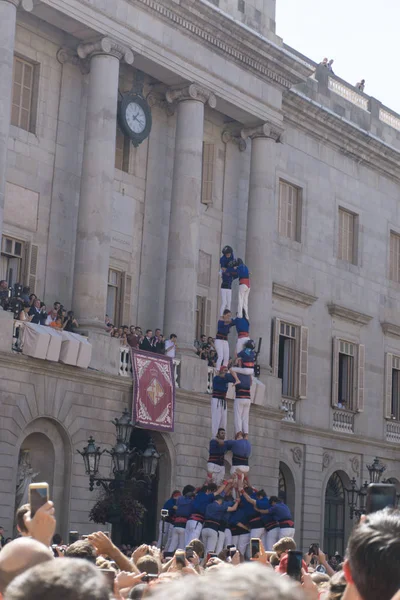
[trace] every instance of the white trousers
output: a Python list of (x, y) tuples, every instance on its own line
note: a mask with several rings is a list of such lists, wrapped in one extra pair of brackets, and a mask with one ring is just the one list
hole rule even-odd
[(218, 539), (218, 532), (210, 528), (203, 528), (202, 535), (202, 540), (205, 547), (205, 557), (210, 552), (215, 552), (217, 547)]
[(220, 315), (222, 316), (225, 309), (231, 310), (231, 303), (232, 291), (231, 289), (227, 289), (221, 288), (220, 293), (221, 291), (221, 302)]
[(232, 533), (230, 529), (226, 527), (225, 532), (224, 547), (227, 547), (228, 545), (232, 545)]
[(227, 340), (215, 339), (214, 345), (218, 355), (216, 366), (217, 369), (220, 369), (221, 365), (228, 366), (229, 360), (229, 345)]
[(241, 317), (243, 316), (243, 309), (246, 317), (249, 321), (248, 301), (249, 297), (250, 289), (246, 284), (240, 284), (239, 286), (238, 309), (238, 316)]
[(237, 339), (236, 346), (236, 354), (239, 354), (244, 348), (246, 344), (250, 339), (249, 335), (248, 337), (240, 337)]
[(227, 411), (226, 404), (224, 408), (225, 402), (217, 398), (211, 398), (211, 413), (212, 433), (212, 437), (216, 437), (219, 428), (222, 428), (226, 430), (227, 422)]
[(225, 477), (225, 466), (223, 465), (217, 465), (213, 463), (207, 463), (207, 468), (208, 478), (219, 487), (222, 483)]
[(203, 527), (203, 524), (197, 521), (193, 520), (188, 520), (186, 524), (185, 533), (185, 546), (189, 545), (192, 540), (196, 539), (200, 539), (201, 532)]
[(249, 414), (250, 410), (251, 400), (249, 399), (236, 398), (234, 402), (234, 419), (235, 433), (241, 431), (245, 434), (249, 434)]
[(186, 531), (184, 527), (173, 527), (170, 543), (166, 549), (166, 551), (171, 552), (175, 552), (176, 549), (185, 549), (185, 533)]
[(284, 537), (287, 537), (294, 538), (295, 532), (295, 528), (292, 528), (289, 527), (285, 528), (280, 528), (279, 531), (280, 539)]
[(162, 534), (163, 526), (163, 520), (162, 518), (159, 522), (159, 536), (157, 544), (157, 548), (161, 548), (163, 545), (165, 549), (168, 545), (171, 539), (173, 527), (173, 523), (165, 522), (164, 525), (164, 535)]
[(241, 554), (244, 557), (246, 553), (247, 547), (250, 541), (250, 533), (245, 533), (247, 534), (242, 534), (237, 536), (233, 536), (232, 541), (233, 545), (234, 544)]
[(223, 549), (224, 549), (225, 537), (225, 532), (223, 531), (219, 531), (218, 534), (218, 540), (215, 552), (216, 552), (218, 556)]
[(251, 529), (250, 533), (250, 537), (252, 538), (256, 538), (261, 539), (264, 545), (264, 539), (265, 529), (266, 528), (262, 527), (260, 528)]
[(278, 542), (280, 538), (284, 536), (281, 535), (281, 528), (277, 527), (273, 529), (265, 532), (265, 542), (264, 546), (266, 551), (272, 551), (272, 548), (274, 544)]

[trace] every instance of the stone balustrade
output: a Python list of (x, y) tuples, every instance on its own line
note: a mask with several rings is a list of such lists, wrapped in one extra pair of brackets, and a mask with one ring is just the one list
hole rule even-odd
[(379, 119), (383, 122), (397, 130), (400, 131), (400, 118), (397, 116), (388, 111), (383, 108), (380, 108), (379, 113)]
[(343, 409), (334, 409), (333, 414), (333, 430), (335, 431), (347, 433), (354, 433), (354, 413), (347, 411)]
[(341, 96), (350, 102), (356, 105), (366, 111), (368, 111), (368, 99), (361, 94), (357, 93), (353, 88), (347, 86), (343, 83), (329, 76), (328, 85), (329, 90)]
[[(120, 351), (119, 374), (120, 376), (133, 378), (132, 377), (131, 351), (130, 346), (120, 346)], [(177, 358), (173, 358), (174, 369), (175, 387), (178, 388), (180, 387), (180, 374), (179, 369), (181, 361)]]
[(296, 400), (287, 398), (282, 398), (282, 403), (281, 408), (284, 413), (283, 419), (281, 419), (285, 422), (292, 422), (292, 423), (296, 422)]
[(388, 421), (387, 420), (385, 429), (386, 439), (389, 442), (400, 443), (400, 422), (392, 421)]

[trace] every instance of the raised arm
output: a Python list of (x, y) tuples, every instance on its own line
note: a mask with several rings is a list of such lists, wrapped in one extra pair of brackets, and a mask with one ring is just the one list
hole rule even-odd
[(247, 501), (253, 505), (254, 506), (256, 506), (256, 499), (251, 498), (243, 489), (243, 495)]

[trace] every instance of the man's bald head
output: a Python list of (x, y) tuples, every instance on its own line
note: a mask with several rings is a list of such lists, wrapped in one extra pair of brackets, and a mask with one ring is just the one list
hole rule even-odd
[(6, 545), (0, 553), (0, 594), (3, 594), (6, 588), (13, 579), (30, 568), (41, 563), (54, 559), (52, 552), (43, 544), (31, 538), (24, 537), (15, 540)]

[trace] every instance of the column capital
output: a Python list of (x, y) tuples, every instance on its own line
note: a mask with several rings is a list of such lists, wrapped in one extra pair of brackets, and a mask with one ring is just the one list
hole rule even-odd
[(131, 49), (110, 37), (103, 37), (95, 41), (85, 44), (80, 44), (77, 49), (77, 53), (80, 59), (84, 60), (97, 55), (108, 55), (116, 57), (119, 61), (123, 60), (130, 65), (134, 63), (134, 56)]
[(27, 12), (31, 12), (33, 9), (33, 0), (4, 0), (5, 2), (9, 2), (17, 8), (21, 7), (22, 8)]
[(241, 137), (240, 133), (232, 131), (229, 129), (225, 129), (222, 133), (221, 138), (223, 143), (227, 144), (231, 142), (237, 146), (238, 146), (240, 152), (244, 152), (247, 148), (247, 144), (245, 140)]
[(268, 121), (261, 125), (250, 128), (243, 128), (241, 132), (241, 137), (245, 140), (249, 138), (252, 139), (263, 137), (262, 138), (270, 139), (278, 143), (283, 143), (283, 136), (284, 128)]
[(178, 103), (183, 101), (192, 100), (198, 101), (208, 105), (212, 108), (215, 108), (217, 104), (216, 96), (209, 90), (195, 83), (194, 83), (178, 88), (170, 88), (166, 93), (166, 99), (169, 104)]

